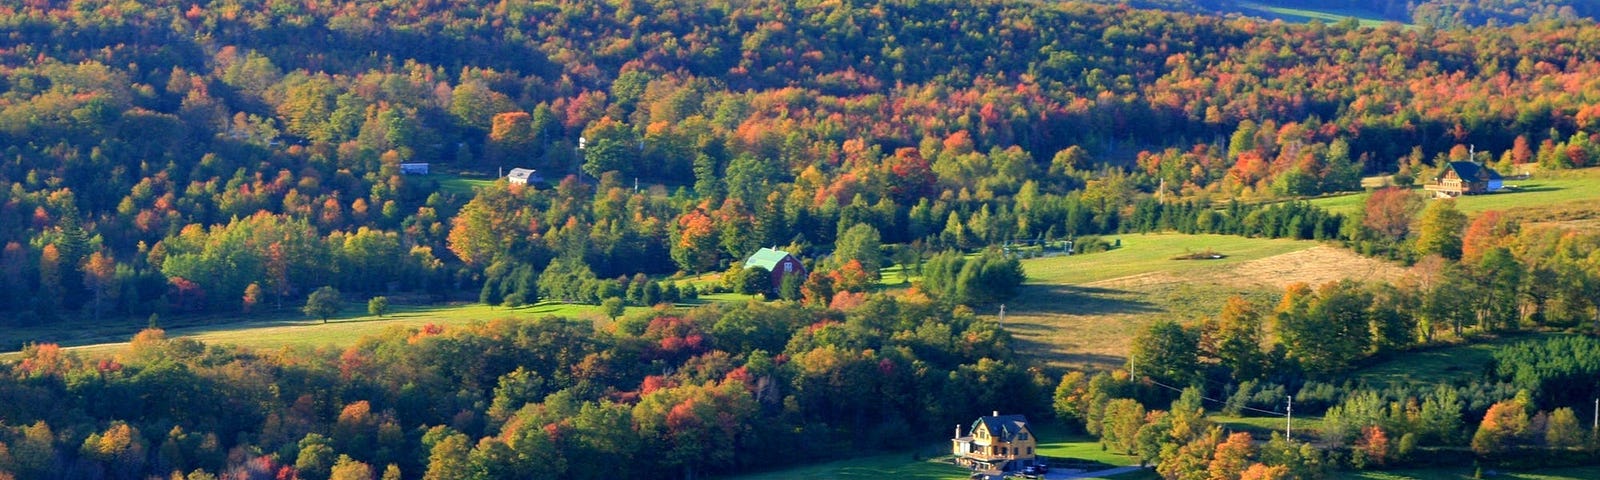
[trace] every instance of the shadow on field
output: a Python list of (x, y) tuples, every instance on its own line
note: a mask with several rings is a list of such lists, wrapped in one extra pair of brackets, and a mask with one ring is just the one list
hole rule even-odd
[[(1040, 341), (1034, 336), (1017, 335), (1012, 337), (1012, 342), (1018, 352), (1022, 352), (1029, 358), (1053, 365), (1072, 365), (1088, 367), (1119, 367), (1125, 365), (1126, 357), (1085, 352), (1091, 345), (1058, 338), (1050, 342)], [(1016, 332), (1026, 331), (1049, 330), (1048, 327), (1032, 324), (1007, 324), (1005, 328)]]
[(1131, 298), (1139, 295), (1135, 292), (1107, 288), (1061, 285), (1030, 285), (1023, 288), (1007, 312), (1025, 315), (1038, 315), (1042, 314), (1090, 316), (1099, 315), (1153, 313), (1163, 310), (1152, 304)]
[(1544, 192), (1548, 192), (1564, 190), (1566, 188), (1551, 185), (1535, 184), (1536, 185), (1523, 186), (1502, 190), (1498, 192), (1494, 192), (1494, 194), (1519, 193)]

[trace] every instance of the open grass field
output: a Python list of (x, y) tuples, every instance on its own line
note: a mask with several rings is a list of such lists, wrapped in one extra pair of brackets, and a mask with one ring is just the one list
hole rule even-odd
[(438, 180), (441, 191), (458, 195), (469, 198), (473, 195), (474, 189), (492, 184), (497, 179), (493, 177), (468, 177), (459, 175), (439, 174), (433, 174), (421, 177), (425, 180)]
[[(1007, 304), (1003, 322), (1017, 340), (1019, 350), (1051, 366), (1102, 368), (1122, 365), (1134, 332), (1163, 317), (1184, 320), (1215, 314), (1228, 297), (1238, 295), (1267, 308), (1277, 300), (1283, 286), (1300, 281), (1315, 285), (1345, 278), (1379, 279), (1397, 277), (1405, 273), (1401, 267), (1314, 242), (1277, 239), (1256, 239), (1219, 235), (1154, 234), (1121, 236), (1122, 247), (1109, 252), (1024, 260), (1024, 266), (1029, 278), (1017, 298)], [(1173, 260), (1176, 256), (1209, 249), (1226, 257), (1213, 260)], [(978, 313), (994, 316), (999, 312), (992, 308)]]
[[(1600, 202), (1600, 167), (1577, 170), (1541, 172), (1527, 180), (1507, 180), (1505, 184), (1509, 191), (1495, 194), (1467, 196), (1457, 199), (1458, 208), (1469, 214), (1491, 210), (1500, 210), (1535, 216), (1546, 210), (1559, 209)], [(1335, 213), (1353, 214), (1363, 209), (1368, 193), (1354, 194), (1314, 199), (1311, 203)]]
[(1350, 18), (1356, 18), (1362, 26), (1373, 27), (1379, 26), (1392, 21), (1384, 18), (1377, 12), (1358, 9), (1323, 8), (1318, 9), (1285, 7), (1269, 5), (1270, 1), (1260, 2), (1238, 2), (1237, 6), (1243, 14), (1272, 20), (1279, 19), (1289, 22), (1303, 23), (1315, 20), (1321, 20), (1326, 23), (1334, 23)]
[(915, 455), (921, 452), (925, 458), (927, 453), (939, 451), (931, 447), (921, 450), (875, 455), (766, 472), (729, 477), (724, 477), (730, 480), (826, 479), (881, 479), (888, 478), (922, 480), (967, 479), (967, 471), (946, 461), (919, 459)]
[[(298, 314), (281, 314), (262, 316), (249, 321), (164, 326), (170, 338), (190, 338), (210, 344), (230, 344), (260, 349), (273, 349), (285, 346), (341, 346), (350, 344), (362, 337), (395, 327), (412, 327), (433, 324), (448, 326), (505, 318), (539, 318), (547, 315), (605, 320), (598, 306), (549, 303), (515, 308), (493, 307), (476, 304), (428, 306), (395, 306), (394, 311), (381, 318), (366, 314), (365, 304), (347, 303), (342, 313), (325, 324)], [(55, 342), (81, 354), (94, 355), (117, 352), (136, 333), (146, 325), (142, 322), (125, 321), (119, 324), (93, 324), (79, 328), (68, 325), (57, 327), (61, 331), (80, 330), (79, 334), (65, 337), (52, 337), (49, 333), (26, 329), (6, 331), (0, 338), (10, 351), (28, 342)], [(628, 307), (628, 313), (643, 312), (644, 307)]]

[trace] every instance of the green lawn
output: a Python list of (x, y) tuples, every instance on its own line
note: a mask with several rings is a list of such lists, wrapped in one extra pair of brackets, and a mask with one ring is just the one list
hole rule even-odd
[(1038, 455), (1055, 459), (1058, 463), (1063, 459), (1083, 460), (1108, 465), (1106, 468), (1133, 465), (1137, 464), (1137, 458), (1103, 450), (1096, 438), (1083, 434), (1068, 433), (1065, 429), (1054, 425), (1038, 425), (1036, 433), (1037, 437), (1043, 442), (1038, 445), (1036, 451)]
[[(599, 306), (550, 303), (515, 308), (493, 307), (477, 304), (434, 306), (394, 306), (394, 312), (380, 318), (366, 314), (365, 304), (346, 303), (342, 314), (325, 324), (298, 314), (285, 313), (257, 316), (253, 320), (198, 325), (185, 321), (186, 326), (164, 326), (169, 337), (194, 339), (211, 344), (231, 344), (261, 349), (272, 349), (289, 345), (318, 346), (327, 345), (342, 346), (391, 327), (411, 327), (429, 324), (458, 325), (503, 318), (538, 318), (546, 316), (558, 316), (603, 319)], [(96, 335), (65, 338), (52, 338), (27, 329), (7, 331), (3, 338), (7, 346), (19, 346), (24, 342), (47, 341), (59, 343), (81, 353), (94, 355), (114, 352), (122, 348), (132, 336), (145, 326), (143, 322), (124, 321), (119, 324), (90, 324), (83, 329), (94, 331)], [(628, 307), (628, 314), (645, 311), (644, 307)]]
[(443, 174), (432, 174), (421, 177), (425, 180), (438, 180), (441, 191), (459, 195), (470, 198), (474, 193), (475, 189), (493, 184), (498, 179), (493, 177), (468, 177), (459, 175)]
[(1237, 4), (1242, 13), (1271, 20), (1280, 19), (1289, 22), (1305, 23), (1314, 20), (1321, 20), (1327, 23), (1334, 23), (1350, 18), (1356, 18), (1362, 26), (1375, 27), (1394, 21), (1382, 17), (1381, 13), (1360, 9), (1323, 8), (1319, 9), (1295, 8), (1267, 5), (1271, 0), (1265, 0), (1261, 2), (1241, 2)]
[[(925, 459), (931, 454), (946, 453), (930, 447), (921, 451), (883, 454), (784, 469), (774, 471), (726, 477), (730, 480), (826, 479), (875, 479), (894, 478), (899, 479), (952, 480), (967, 479), (968, 471), (949, 462), (948, 456), (937, 459)], [(921, 452), (921, 460), (914, 456)]]
[[(1457, 199), (1458, 208), (1464, 212), (1473, 213), (1491, 210), (1540, 210), (1585, 204), (1600, 200), (1600, 167), (1579, 170), (1559, 171), (1537, 174), (1529, 180), (1505, 180), (1508, 192), (1483, 195), (1466, 196)], [(1353, 214), (1361, 210), (1369, 193), (1354, 194), (1314, 199), (1311, 203), (1335, 213)]]
[[(1050, 257), (1023, 260), (1029, 283), (1058, 285), (1069, 284), (1080, 284), (1155, 272), (1183, 273), (1217, 268), (1272, 256), (1312, 248), (1318, 244), (1314, 242), (1280, 239), (1262, 239), (1223, 235), (1148, 234), (1107, 237), (1108, 241), (1122, 241), (1121, 248), (1105, 252), (1079, 255)], [(1216, 260), (1172, 260), (1176, 256), (1207, 250), (1208, 248), (1227, 257)]]

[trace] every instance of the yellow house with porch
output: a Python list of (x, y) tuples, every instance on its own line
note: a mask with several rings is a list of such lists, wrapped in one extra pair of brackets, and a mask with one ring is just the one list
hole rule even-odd
[(958, 424), (952, 442), (952, 450), (957, 464), (978, 470), (1007, 471), (1018, 471), (1038, 463), (1035, 455), (1036, 441), (1025, 417), (1021, 415), (1000, 415), (997, 411), (992, 415), (979, 418), (971, 425), (969, 434), (964, 437)]

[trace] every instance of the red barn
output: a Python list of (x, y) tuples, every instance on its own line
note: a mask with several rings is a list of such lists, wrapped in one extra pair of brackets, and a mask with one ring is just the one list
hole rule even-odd
[(770, 291), (775, 292), (779, 291), (785, 276), (790, 275), (798, 275), (803, 280), (808, 274), (803, 264), (789, 253), (771, 248), (762, 248), (743, 263), (745, 268), (760, 267), (764, 268), (771, 272)]

